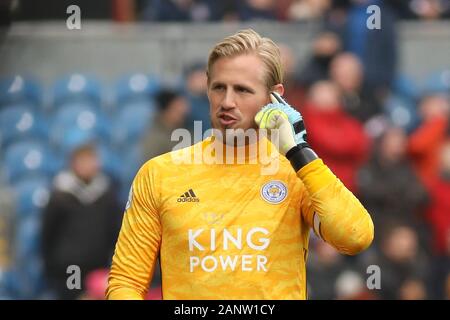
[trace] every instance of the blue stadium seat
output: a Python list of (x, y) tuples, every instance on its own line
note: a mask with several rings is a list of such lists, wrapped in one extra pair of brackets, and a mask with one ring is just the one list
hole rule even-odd
[(73, 127), (66, 130), (61, 138), (58, 142), (57, 146), (61, 156), (66, 160), (67, 160), (71, 152), (81, 145), (89, 143), (98, 143), (99, 138), (93, 131), (83, 130)]
[(450, 94), (450, 69), (445, 69), (440, 71), (436, 72), (430, 74), (425, 81), (424, 87), (423, 88), (424, 94), (437, 93), (443, 93)]
[(31, 105), (40, 106), (42, 102), (42, 90), (37, 82), (29, 78), (24, 77), (20, 75), (16, 75), (11, 77), (3, 77), (0, 81), (0, 108), (4, 107), (5, 105), (17, 103), (30, 103)]
[(120, 154), (122, 155), (121, 159), (120, 178), (121, 184), (120, 199), (121, 203), (125, 204), (127, 200), (130, 187), (133, 180), (136, 174), (145, 161), (142, 156), (141, 151), (140, 145), (135, 143), (126, 147), (121, 150)]
[(28, 178), (24, 178), (12, 184), (12, 189), (15, 195), (16, 209), (16, 215), (21, 220), (28, 218), (28, 217), (39, 216), (41, 211), (47, 204), (51, 190), (51, 181), (49, 177), (36, 175)]
[(150, 75), (146, 75), (142, 73), (134, 73), (120, 78), (116, 85), (116, 102), (119, 106), (127, 102), (133, 101), (150, 100), (154, 96), (156, 92), (160, 90), (161, 86), (160, 80), (155, 76)]
[(102, 89), (100, 83), (94, 77), (78, 73), (72, 73), (56, 81), (54, 88), (54, 97), (53, 104), (57, 107), (64, 103), (71, 102), (91, 103), (95, 106), (101, 105), (102, 99)]
[(136, 142), (136, 140), (140, 138), (150, 126), (153, 120), (155, 113), (155, 108), (154, 104), (148, 101), (142, 101), (138, 102), (127, 104), (120, 107), (113, 121), (112, 138), (115, 145), (120, 147), (126, 144), (130, 144)]
[(31, 137), (38, 138), (43, 140), (47, 140), (48, 134), (46, 120), (38, 113), (27, 105), (17, 104), (19, 105), (12, 105), (4, 109), (0, 109), (0, 145), (2, 149), (12, 142)]
[[(66, 105), (57, 111), (53, 118), (50, 133), (50, 141), (60, 148), (66, 150), (75, 144), (75, 142), (81, 138), (85, 139), (86, 137), (90, 138), (101, 139), (108, 141), (110, 137), (111, 126), (109, 118), (102, 112), (88, 105), (80, 103), (71, 103)], [(68, 131), (75, 132), (77, 134), (68, 135)]]
[(29, 216), (25, 217), (19, 221), (15, 235), (15, 247), (16, 259), (26, 261), (30, 255), (36, 254), (40, 252), (41, 218), (38, 216)]
[(116, 152), (109, 145), (100, 142), (97, 146), (98, 155), (100, 159), (101, 165), (102, 170), (110, 176), (118, 180), (120, 179), (120, 174), (123, 166), (125, 165), (122, 160)]
[(43, 263), (41, 255), (40, 235), (41, 233), (41, 219), (37, 216), (30, 216), (21, 220), (18, 225), (15, 238), (15, 271), (21, 280), (16, 283), (15, 291), (21, 299), (32, 299), (37, 297), (43, 290), (45, 285), (43, 277)]
[(26, 177), (38, 174), (50, 177), (54, 175), (59, 168), (60, 163), (55, 155), (46, 143), (47, 142), (36, 140), (23, 140), (12, 144), (6, 149), (4, 154), (3, 163), (6, 179), (11, 183), (12, 183)]

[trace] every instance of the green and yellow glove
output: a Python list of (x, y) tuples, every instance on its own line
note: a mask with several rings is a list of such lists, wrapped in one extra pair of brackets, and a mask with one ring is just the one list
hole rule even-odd
[(302, 148), (308, 145), (306, 141), (307, 134), (301, 114), (293, 108), (276, 92), (271, 92), (270, 95), (272, 102), (263, 107), (256, 115), (254, 120), (260, 129), (268, 129), (270, 134), (271, 130), (278, 129), (278, 135), (279, 139), (278, 144), (278, 148), (280, 153), (286, 156), (289, 150), (295, 147), (299, 147)]

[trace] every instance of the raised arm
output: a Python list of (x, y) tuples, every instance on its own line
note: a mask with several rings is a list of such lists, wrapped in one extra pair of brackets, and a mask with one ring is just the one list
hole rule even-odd
[(301, 209), (303, 217), (313, 228), (315, 233), (343, 254), (354, 255), (366, 249), (372, 242), (374, 235), (374, 228), (372, 220), (369, 214), (357, 198), (343, 184), (319, 158), (306, 165), (297, 172), (297, 176), (301, 179), (307, 190), (307, 196), (302, 199)]
[(359, 201), (330, 170), (309, 146), (306, 140), (306, 130), (302, 117), (299, 112), (294, 109), (276, 92), (271, 92), (272, 103), (265, 106), (255, 117), (255, 121), (261, 129), (279, 130), (279, 151), (289, 160), (297, 175), (301, 179), (307, 190), (307, 196), (302, 198), (301, 209), (303, 217), (320, 237), (329, 243), (342, 253), (351, 255), (356, 254), (367, 248), (373, 240), (374, 234), (373, 223), (369, 214)]

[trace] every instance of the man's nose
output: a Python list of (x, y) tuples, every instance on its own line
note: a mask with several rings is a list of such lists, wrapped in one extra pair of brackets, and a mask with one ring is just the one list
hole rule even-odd
[(222, 101), (221, 106), (223, 109), (227, 110), (232, 109), (236, 107), (235, 98), (234, 94), (233, 94), (232, 90), (227, 90)]

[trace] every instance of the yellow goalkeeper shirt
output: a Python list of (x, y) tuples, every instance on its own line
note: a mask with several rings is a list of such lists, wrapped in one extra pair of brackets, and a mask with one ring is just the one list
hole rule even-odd
[[(143, 299), (151, 282), (156, 260), (160, 256), (163, 299), (306, 299), (306, 264), (310, 228), (323, 239), (345, 254), (356, 254), (369, 246), (373, 238), (373, 226), (370, 216), (358, 200), (336, 177), (320, 159), (315, 160), (296, 172), (285, 157), (277, 154), (264, 164), (249, 157), (245, 157), (245, 163), (224, 164), (218, 163), (187, 163), (175, 164), (182, 155), (192, 155), (199, 150), (205, 151), (211, 144), (211, 137), (193, 146), (161, 155), (148, 161), (140, 169), (133, 182), (112, 264), (107, 292), (108, 299)], [(273, 173), (267, 174), (263, 169), (278, 160)]]

